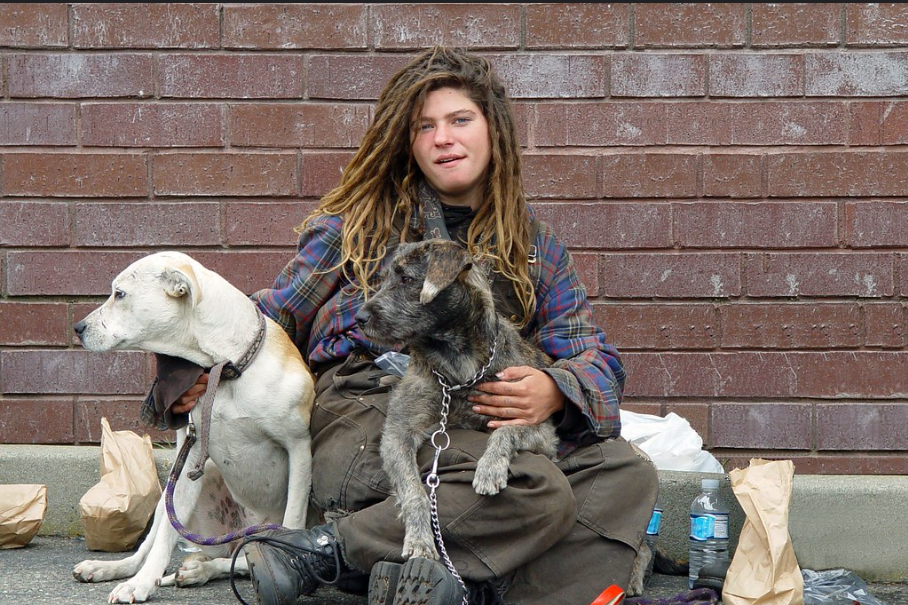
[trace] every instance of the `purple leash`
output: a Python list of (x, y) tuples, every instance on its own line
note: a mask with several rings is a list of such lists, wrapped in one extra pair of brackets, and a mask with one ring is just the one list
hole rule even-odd
[(173, 503), (173, 494), (176, 483), (185, 464), (189, 452), (196, 440), (195, 429), (190, 425), (186, 441), (180, 451), (169, 476), (165, 491), (165, 506), (171, 525), (186, 539), (196, 544), (208, 546), (224, 544), (263, 531), (277, 529), (284, 529), (282, 525), (272, 524), (262, 524), (249, 527), (244, 529), (214, 537), (206, 537), (189, 531), (179, 520), (176, 514)]

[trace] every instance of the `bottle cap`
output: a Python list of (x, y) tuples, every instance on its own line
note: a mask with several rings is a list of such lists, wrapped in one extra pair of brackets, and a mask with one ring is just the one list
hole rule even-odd
[(701, 489), (718, 489), (719, 485), (719, 480), (715, 479), (701, 479)]

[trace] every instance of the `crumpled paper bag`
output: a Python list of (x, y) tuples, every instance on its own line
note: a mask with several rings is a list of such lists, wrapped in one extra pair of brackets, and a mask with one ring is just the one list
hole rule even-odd
[(729, 472), (732, 489), (746, 515), (734, 556), (727, 573), (721, 597), (726, 605), (800, 605), (804, 604), (803, 589), (803, 577), (797, 562), (788, 528), (789, 507), (793, 483), (794, 467), (792, 460), (770, 461), (752, 459), (747, 469), (735, 469)]
[(112, 431), (106, 418), (102, 418), (100, 481), (86, 492), (79, 502), (79, 506), (85, 537), (86, 547), (90, 550), (117, 552), (131, 550), (143, 532), (153, 514), (162, 492), (156, 469), (150, 436), (141, 436), (131, 431)]
[(9, 484), (0, 486), (0, 549), (18, 548), (27, 545), (37, 533), (43, 521), (47, 503), (47, 486), (35, 484)]

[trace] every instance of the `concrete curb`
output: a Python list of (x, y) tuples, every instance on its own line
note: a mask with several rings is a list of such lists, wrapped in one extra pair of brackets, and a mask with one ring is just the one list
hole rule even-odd
[[(789, 513), (789, 530), (799, 565), (803, 568), (818, 570), (839, 568), (850, 569), (866, 580), (881, 581), (908, 581), (908, 527), (900, 514), (908, 501), (908, 476), (834, 476), (804, 475), (795, 477)], [(83, 494), (99, 481), (100, 448), (96, 446), (58, 446), (0, 445), (0, 484), (44, 484), (48, 486), (48, 508), (39, 535), (56, 536), (75, 536), (83, 533), (78, 504)], [(688, 508), (698, 492), (701, 478), (725, 478), (721, 475), (689, 472), (660, 471), (660, 483), (665, 511), (660, 541), (673, 556), (687, 558)], [(731, 505), (731, 547), (735, 549), (745, 517), (727, 481), (722, 481), (723, 498)], [(163, 485), (175, 457), (172, 449), (155, 449), (159, 476)]]

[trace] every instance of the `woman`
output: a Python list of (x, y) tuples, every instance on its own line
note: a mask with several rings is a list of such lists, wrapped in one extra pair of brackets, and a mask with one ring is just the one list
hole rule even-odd
[[(553, 418), (561, 441), (558, 462), (524, 452), (513, 459), (507, 488), (493, 497), (478, 496), (472, 489), (472, 474), (488, 433), (455, 429), (439, 463), (438, 515), (447, 554), (467, 586), (469, 603), (588, 604), (610, 583), (625, 587), (656, 498), (656, 470), (620, 438), (619, 406), (625, 377), (618, 354), (592, 322), (591, 311), (568, 251), (547, 226), (536, 220), (523, 195), (520, 153), (510, 101), (487, 61), (461, 50), (434, 48), (421, 53), (391, 79), (378, 100), (373, 121), (340, 181), (302, 225), (298, 253), (271, 287), (252, 295), (263, 311), (289, 333), (317, 375), (316, 404), (311, 423), (313, 439), (313, 503), (329, 522), (313, 528), (260, 534), (247, 541), (245, 551), (260, 604), (287, 604), (331, 581), (351, 589), (371, 571), (370, 603), (393, 603), (394, 587), (423, 603), (443, 605), (462, 603), (461, 585), (441, 562), (420, 560), (402, 566), (403, 527), (377, 452), (391, 381), (373, 362), (384, 351), (364, 337), (353, 317), (375, 287), (379, 269), (399, 242), (440, 236), (458, 241), (492, 270), (497, 309), (521, 328), (522, 334), (556, 360), (545, 372), (525, 367), (508, 368), (498, 381), (478, 385), (475, 411), (491, 416), (490, 430), (505, 424), (534, 424)], [(176, 412), (188, 410), (205, 385), (199, 384), (184, 395)], [(427, 444), (418, 456), (425, 472), (435, 450)]]

